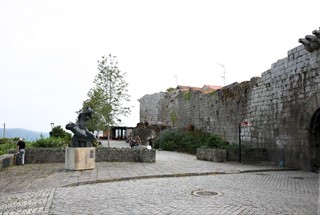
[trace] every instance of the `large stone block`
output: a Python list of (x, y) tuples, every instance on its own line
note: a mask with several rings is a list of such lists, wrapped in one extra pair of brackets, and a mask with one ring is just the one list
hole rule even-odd
[(226, 162), (226, 149), (210, 148), (197, 148), (197, 159), (201, 160), (205, 160), (217, 162)]
[(13, 164), (14, 162), (14, 154), (6, 154), (4, 155), (0, 155), (0, 170), (9, 166)]
[(72, 147), (67, 147), (65, 150), (65, 169), (73, 170), (77, 170), (94, 169), (95, 167), (95, 148), (93, 147), (82, 147), (78, 148)]

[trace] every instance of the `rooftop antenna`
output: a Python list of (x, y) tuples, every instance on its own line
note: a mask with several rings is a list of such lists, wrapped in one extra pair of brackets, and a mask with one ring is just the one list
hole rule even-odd
[(224, 87), (225, 85), (225, 78), (226, 80), (225, 72), (226, 74), (225, 65), (224, 64), (216, 63), (219, 65), (223, 68), (223, 75), (221, 77), (223, 78), (224, 82)]
[(178, 76), (176, 75), (174, 75), (176, 83), (176, 86), (178, 86)]

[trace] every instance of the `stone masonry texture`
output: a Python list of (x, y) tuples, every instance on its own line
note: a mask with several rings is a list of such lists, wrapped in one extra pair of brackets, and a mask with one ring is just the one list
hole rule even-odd
[(268, 159), (272, 162), (279, 163), (284, 157), (285, 165), (302, 169), (310, 170), (314, 160), (319, 159), (319, 152), (312, 129), (320, 107), (320, 94), (319, 90), (320, 84), (320, 50), (309, 52), (301, 45), (289, 51), (287, 57), (279, 60), (271, 65), (270, 69), (262, 73), (260, 77), (254, 77), (249, 81), (231, 84), (213, 92), (205, 94), (200, 91), (192, 90), (188, 92), (178, 90), (170, 92), (161, 92), (143, 96), (140, 100), (140, 122), (182, 128), (192, 125), (196, 128), (220, 135), (230, 143), (239, 144), (239, 122), (250, 122), (251, 126), (241, 128), (241, 140), (243, 144), (268, 150)]
[[(102, 147), (100, 148), (96, 148), (96, 162), (151, 162), (155, 162), (155, 158), (156, 154), (155, 150), (151, 150), (143, 148), (136, 149), (126, 148), (112, 148), (110, 147), (106, 148)], [(34, 163), (65, 163), (65, 149), (59, 148), (30, 148), (26, 150), (26, 160), (25, 160), (27, 164)], [(14, 154), (10, 154), (6, 155), (0, 156), (0, 162), (2, 162), (2, 166), (0, 169), (4, 168), (10, 165), (14, 164)]]

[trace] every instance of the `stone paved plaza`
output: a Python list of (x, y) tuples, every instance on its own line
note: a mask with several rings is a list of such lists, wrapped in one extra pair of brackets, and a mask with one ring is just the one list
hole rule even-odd
[(267, 165), (247, 165), (235, 163), (217, 163), (197, 160), (194, 156), (180, 153), (161, 151), (157, 151), (157, 163), (136, 163), (98, 162), (94, 170), (76, 171), (69, 171), (64, 169), (64, 164), (28, 164), (24, 166), (13, 166), (0, 171), (0, 214), (122, 214), (126, 215), (133, 214), (161, 214), (165, 215), (174, 214), (294, 214), (318, 214), (319, 174), (309, 172), (295, 171), (285, 168)]
[(205, 176), (171, 177), (131, 180), (103, 183), (97, 183), (85, 185), (60, 187), (49, 189), (42, 189), (20, 193), (2, 194), (0, 198), (1, 205), (0, 210), (1, 214), (298, 214), (305, 215), (318, 213), (318, 187), (319, 179), (318, 174), (298, 171), (269, 171), (265, 172), (209, 175)]

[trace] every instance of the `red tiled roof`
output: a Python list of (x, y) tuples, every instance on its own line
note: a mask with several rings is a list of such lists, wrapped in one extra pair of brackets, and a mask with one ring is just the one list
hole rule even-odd
[(222, 86), (209, 85), (205, 85), (200, 89), (205, 90), (212, 89), (213, 90), (217, 90), (222, 88)]
[(185, 91), (189, 90), (194, 91), (201, 91), (203, 93), (209, 93), (222, 88), (222, 86), (206, 85), (205, 84), (202, 88), (196, 87), (194, 87), (188, 86), (179, 85), (175, 88), (178, 90)]

